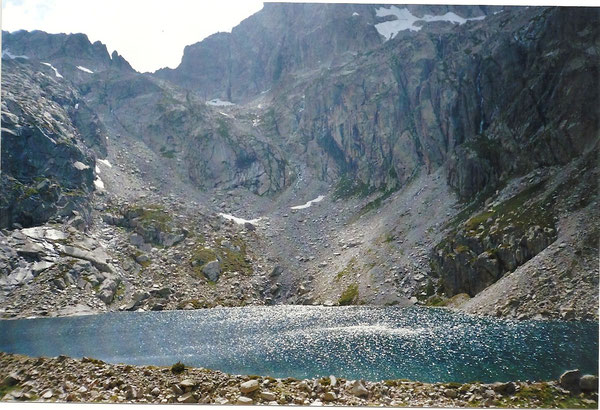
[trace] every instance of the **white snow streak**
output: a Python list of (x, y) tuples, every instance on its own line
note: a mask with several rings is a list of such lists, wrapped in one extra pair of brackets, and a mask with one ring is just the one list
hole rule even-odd
[(374, 25), (378, 32), (384, 37), (386, 41), (395, 37), (397, 33), (404, 30), (419, 31), (422, 27), (414, 24), (419, 21), (431, 22), (436, 21), (446, 21), (461, 25), (471, 20), (484, 20), (486, 15), (472, 18), (463, 18), (452, 12), (449, 12), (443, 15), (425, 15), (421, 18), (414, 15), (406, 8), (399, 9), (397, 6), (392, 6), (388, 9), (381, 7), (376, 10), (376, 17), (396, 16), (396, 20), (382, 22)]
[(85, 67), (81, 66), (77, 66), (78, 69), (84, 72), (92, 74), (94, 73), (93, 71)]
[(218, 215), (228, 220), (234, 221), (235, 223), (244, 225), (242, 224), (248, 223), (255, 224), (259, 222), (262, 218), (259, 218), (248, 220), (241, 218), (236, 217), (232, 215), (221, 213)]
[(8, 49), (4, 49), (3, 51), (2, 49), (2, 58), (15, 59), (20, 58), (25, 59), (29, 59), (29, 57), (25, 55), (13, 55)]
[(63, 77), (58, 71), (52, 64), (45, 62), (40, 63), (44, 65), (45, 65), (51, 68), (55, 72), (55, 76), (59, 78), (63, 78)]
[(97, 159), (97, 163), (98, 162), (108, 167), (108, 168), (112, 168), (112, 164), (107, 160), (103, 159)]
[(317, 203), (323, 200), (325, 196), (321, 195), (315, 199), (311, 200), (306, 203), (302, 205), (296, 206), (291, 207), (290, 209), (294, 210), (305, 209), (310, 207), (313, 203)]

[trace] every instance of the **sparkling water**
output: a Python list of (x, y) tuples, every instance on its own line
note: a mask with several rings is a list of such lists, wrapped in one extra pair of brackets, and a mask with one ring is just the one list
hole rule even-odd
[(87, 316), (0, 321), (0, 350), (34, 356), (54, 356), (63, 354), (74, 357), (90, 356), (112, 363), (167, 366), (181, 360), (185, 365), (215, 369), (234, 374), (252, 374), (276, 377), (310, 378), (331, 375), (351, 379), (381, 380), (386, 379), (407, 379), (428, 382), (443, 382), (541, 380), (557, 379), (564, 370), (578, 368), (585, 373), (598, 374), (598, 322), (516, 321), (472, 316), (439, 309), (384, 307), (332, 307), (276, 306), (268, 307), (221, 308), (189, 311), (141, 312), (124, 312)]

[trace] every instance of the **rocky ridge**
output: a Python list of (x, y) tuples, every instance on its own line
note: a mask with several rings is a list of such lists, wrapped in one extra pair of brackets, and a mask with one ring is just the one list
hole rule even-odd
[(162, 368), (151, 366), (113, 365), (91, 358), (73, 359), (63, 356), (55, 358), (29, 358), (24, 356), (0, 353), (2, 383), (0, 387), (0, 401), (78, 402), (83, 401), (106, 403), (182, 403), (257, 405), (300, 405), (321, 406), (328, 405), (367, 406), (371, 405), (453, 407), (517, 407), (536, 408), (545, 407), (596, 408), (598, 404), (598, 378), (575, 371), (565, 372), (558, 381), (539, 382), (477, 383), (440, 383), (430, 384), (400, 380), (377, 382), (344, 379), (333, 376), (307, 380), (279, 379), (268, 377), (227, 375), (221, 372), (198, 368)]

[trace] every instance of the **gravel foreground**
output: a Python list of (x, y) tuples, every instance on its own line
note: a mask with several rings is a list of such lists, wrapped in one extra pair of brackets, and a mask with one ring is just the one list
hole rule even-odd
[(379, 405), (399, 407), (474, 407), (547, 408), (598, 408), (598, 378), (594, 376), (581, 376), (578, 371), (567, 372), (557, 381), (538, 382), (478, 383), (437, 383), (431, 384), (401, 380), (374, 382), (347, 380), (331, 376), (318, 379), (299, 380), (291, 378), (277, 379), (269, 377), (232, 375), (201, 368), (186, 368), (177, 374), (169, 367), (117, 365), (90, 358), (75, 359), (64, 356), (35, 358), (21, 355), (0, 353), (0, 401), (84, 402), (105, 403), (181, 403), (261, 405), (323, 405), (368, 406)]

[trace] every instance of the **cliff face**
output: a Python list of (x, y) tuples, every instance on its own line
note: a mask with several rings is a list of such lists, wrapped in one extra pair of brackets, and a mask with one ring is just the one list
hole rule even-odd
[(89, 219), (88, 195), (94, 190), (94, 169), (96, 156), (106, 156), (106, 131), (95, 114), (84, 102), (76, 89), (67, 84), (55, 80), (53, 71), (42, 65), (45, 69), (41, 72), (33, 70), (29, 64), (7, 59), (3, 61), (2, 90), (2, 197), (0, 201), (0, 228), (11, 228), (15, 222), (25, 227), (42, 224), (52, 218), (70, 218), (79, 213)]
[(282, 134), (296, 136), (300, 151), (310, 146), (309, 159), (322, 177), (335, 180), (345, 173), (363, 183), (379, 188), (390, 186), (395, 176), (402, 184), (421, 166), (431, 171), (444, 164), (449, 184), (466, 200), (485, 189), (490, 189), (504, 179), (543, 166), (565, 163), (586, 150), (597, 137), (597, 86), (598, 82), (597, 67), (597, 31), (591, 23), (590, 15), (598, 15), (596, 10), (561, 9), (533, 10), (509, 10), (456, 28), (440, 26), (427, 31), (401, 33), (378, 49), (356, 57), (354, 61), (335, 70), (325, 70), (311, 78), (292, 79), (275, 90), (275, 110), (280, 113)]

